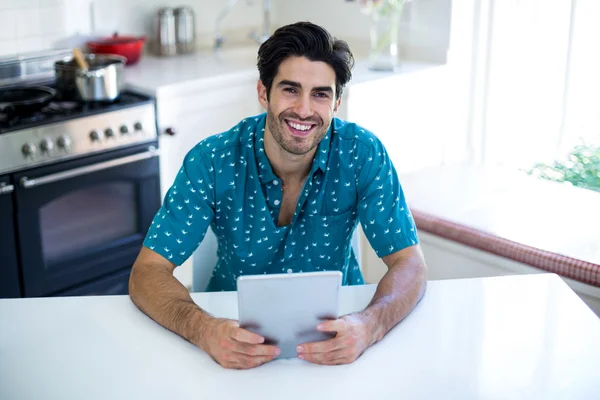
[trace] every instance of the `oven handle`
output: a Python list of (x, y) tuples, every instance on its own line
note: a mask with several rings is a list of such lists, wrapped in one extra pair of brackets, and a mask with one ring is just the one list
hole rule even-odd
[(13, 192), (14, 190), (14, 186), (10, 184), (0, 183), (0, 195), (9, 194)]
[(30, 179), (26, 177), (22, 177), (19, 182), (22, 187), (27, 189), (54, 182), (98, 171), (152, 158), (159, 156), (159, 151), (154, 146), (150, 146), (146, 152), (138, 154), (132, 155), (117, 159), (77, 168), (66, 171)]

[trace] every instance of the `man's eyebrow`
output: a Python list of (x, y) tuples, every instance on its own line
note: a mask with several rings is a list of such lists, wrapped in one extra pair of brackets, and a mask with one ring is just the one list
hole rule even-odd
[[(302, 88), (302, 85), (298, 82), (287, 80), (282, 80), (276, 85), (279, 86), (289, 86), (297, 88)], [(333, 93), (333, 89), (329, 86), (319, 86), (321, 87), (316, 87), (312, 89), (312, 91), (317, 92), (326, 92)]]
[(298, 88), (300, 88), (303, 86), (298, 82), (287, 80), (282, 80), (276, 85), (279, 86), (290, 86)]
[(317, 87), (313, 88), (313, 91), (318, 92), (326, 92), (333, 93), (333, 89), (331, 87), (327, 86), (323, 86), (321, 87)]

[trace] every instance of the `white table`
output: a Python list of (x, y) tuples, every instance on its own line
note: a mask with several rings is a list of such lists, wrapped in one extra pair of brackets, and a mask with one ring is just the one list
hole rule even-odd
[[(550, 274), (536, 275), (429, 282), (427, 295), (410, 316), (353, 364), (342, 366), (319, 366), (295, 359), (275, 361), (255, 369), (243, 371), (225, 370), (194, 346), (156, 324), (137, 309), (126, 296), (0, 300), (0, 399), (181, 399), (389, 399), (600, 399), (600, 321), (558, 276)], [(226, 317), (237, 317), (236, 293), (197, 293), (192, 296), (198, 304), (214, 314)], [(366, 306), (374, 291), (375, 285), (344, 287), (342, 291), (342, 313)]]

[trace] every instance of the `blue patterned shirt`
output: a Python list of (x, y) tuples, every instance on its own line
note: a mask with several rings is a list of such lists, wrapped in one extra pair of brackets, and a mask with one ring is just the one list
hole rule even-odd
[(182, 264), (196, 249), (210, 226), (218, 239), (218, 258), (207, 291), (236, 290), (236, 280), (239, 275), (339, 270), (343, 272), (343, 285), (363, 284), (364, 280), (351, 245), (351, 238), (359, 220), (370, 243), (378, 256), (382, 257), (418, 243), (417, 232), (394, 167), (382, 143), (371, 133), (355, 124), (334, 118), (328, 132), (318, 146), (309, 175), (299, 196), (291, 225), (277, 226), (283, 191), (280, 178), (274, 174), (264, 149), (264, 132), (266, 113), (243, 120), (229, 131), (209, 137), (196, 145), (186, 156), (182, 166), (161, 207), (155, 216), (143, 244), (177, 265)]

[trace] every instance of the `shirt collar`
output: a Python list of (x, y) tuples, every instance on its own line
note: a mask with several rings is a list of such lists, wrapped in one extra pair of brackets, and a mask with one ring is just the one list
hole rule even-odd
[[(264, 146), (264, 134), (266, 119), (266, 112), (256, 126), (254, 149), (259, 174), (261, 183), (269, 183), (279, 178), (274, 173), (265, 151)], [(333, 119), (329, 129), (321, 141), (318, 146), (313, 160), (313, 164), (310, 175), (314, 174), (319, 169), (325, 174), (327, 167), (327, 162), (329, 158), (332, 131), (334, 133), (334, 127), (335, 119)]]

